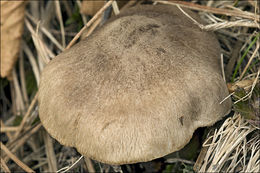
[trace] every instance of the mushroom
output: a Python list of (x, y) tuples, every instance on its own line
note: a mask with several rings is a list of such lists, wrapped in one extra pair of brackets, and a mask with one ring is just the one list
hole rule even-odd
[[(220, 46), (213, 33), (202, 31), (176, 7), (163, 5), (141, 5), (129, 9), (112, 19), (87, 38), (59, 55), (48, 64), (42, 73), (39, 91), (39, 115), (43, 125), (52, 137), (56, 139), (63, 145), (74, 147), (83, 155), (104, 163), (115, 165), (149, 161), (166, 155), (184, 147), (192, 137), (194, 131), (199, 127), (212, 125), (230, 112), (231, 100), (227, 98), (223, 103), (219, 104), (229, 93), (221, 75), (220, 58)], [(201, 22), (198, 16), (185, 8), (186, 13)]]

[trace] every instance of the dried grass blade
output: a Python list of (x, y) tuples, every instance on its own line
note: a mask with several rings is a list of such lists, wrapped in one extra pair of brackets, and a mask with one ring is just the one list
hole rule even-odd
[(0, 132), (3, 133), (17, 131), (18, 129), (18, 127), (12, 127), (8, 126), (10, 127), (7, 126), (5, 127), (0, 127)]
[(10, 173), (11, 173), (11, 172), (3, 159), (1, 157), (1, 166), (5, 172)]
[(241, 58), (238, 62), (234, 71), (231, 81), (234, 82), (234, 80), (237, 74), (239, 68), (241, 64), (246, 56), (248, 52), (251, 48), (256, 42), (259, 38), (260, 35), (260, 31), (255, 37), (248, 47), (245, 51)]
[(40, 73), (39, 68), (37, 64), (36, 59), (30, 49), (27, 45), (26, 42), (23, 41), (22, 43), (23, 47), (22, 45), (23, 50), (27, 56), (32, 67), (33, 72), (36, 80), (37, 85), (39, 85), (40, 77)]
[(95, 170), (93, 165), (91, 159), (90, 159), (86, 157), (85, 156), (85, 160), (84, 158), (88, 171), (91, 172), (95, 173)]
[(259, 45), (260, 43), (258, 42), (257, 41), (257, 45), (255, 50), (254, 51), (247, 64), (239, 78), (239, 80), (241, 80), (246, 72), (253, 59), (254, 59), (256, 54), (257, 54), (258, 51), (259, 53)]
[(12, 71), (13, 82), (14, 84), (15, 94), (17, 101), (17, 110), (20, 112), (18, 113), (22, 113), (25, 109), (25, 106), (22, 95), (20, 84), (19, 85), (17, 74), (15, 68), (13, 68)]
[(238, 100), (235, 102), (233, 103), (236, 104), (241, 101), (244, 101), (248, 99), (252, 96), (253, 91), (256, 85), (259, 78), (260, 70), (260, 69), (259, 69), (253, 83), (251, 87), (251, 88), (250, 92), (243, 97)]
[(200, 11), (202, 11), (211, 13), (224, 15), (229, 16), (240, 17), (255, 20), (259, 22), (260, 20), (260, 16), (256, 14), (248, 12), (232, 10), (227, 9), (223, 9), (206, 6), (195, 4), (190, 2), (178, 1), (160, 1), (156, 0), (155, 2), (161, 3), (163, 4), (176, 5), (180, 5), (180, 6), (195, 10)]
[(34, 44), (39, 54), (43, 61), (47, 64), (50, 60), (48, 56), (46, 51), (47, 48), (41, 39), (34, 30), (32, 26), (28, 20), (26, 18), (25, 20), (25, 24), (31, 33)]
[(27, 119), (31, 113), (33, 109), (36, 104), (38, 96), (38, 92), (37, 92), (32, 101), (24, 117), (23, 118), (18, 130), (19, 131), (16, 131), (15, 135), (14, 135), (16, 139), (18, 137), (23, 128), (25, 124)]
[[(40, 122), (39, 124), (35, 126), (28, 129), (27, 130), (26, 132), (25, 132), (17, 138), (7, 145), (8, 148), (10, 148), (11, 152), (16, 152), (18, 148), (22, 146), (29, 138), (41, 128), (42, 124)], [(7, 161), (8, 159), (8, 157), (5, 157), (4, 160)]]
[[(59, 48), (62, 52), (64, 49), (62, 46), (55, 38), (44, 26), (40, 25), (39, 28), (50, 40), (50, 42), (51, 40), (53, 44), (57, 46), (57, 48)], [(36, 24), (36, 26), (39, 21), (32, 16), (30, 16), (32, 15), (26, 12), (26, 16), (35, 24)]]
[(83, 33), (82, 38), (87, 38), (91, 33), (92, 35), (92, 33), (98, 26), (101, 22), (102, 21), (102, 17), (100, 16), (93, 24), (93, 26), (92, 24), (86, 34), (84, 34)]
[(55, 1), (56, 11), (58, 18), (60, 26), (60, 27), (61, 32), (62, 44), (64, 48), (66, 44), (65, 37), (65, 31), (63, 21), (61, 12), (60, 3), (59, 1)]
[(63, 168), (62, 168), (55, 173), (58, 173), (60, 172), (63, 173), (67, 172), (71, 169), (78, 163), (82, 160), (84, 156), (80, 156), (80, 158), (75, 161), (71, 166), (67, 166)]
[(114, 0), (112, 3), (112, 7), (115, 14), (116, 15), (118, 15), (120, 13), (118, 5), (116, 1), (117, 0)]
[[(6, 132), (6, 134), (9, 140), (12, 140), (13, 139), (13, 135), (9, 132)], [(0, 120), (0, 124), (1, 128), (2, 128), (6, 127), (3, 121), (2, 120), (1, 118)]]
[(56, 172), (57, 170), (57, 163), (55, 154), (54, 150), (53, 143), (52, 139), (46, 131), (44, 134), (44, 138), (45, 148), (47, 159), (49, 167), (49, 171), (52, 172)]
[(19, 66), (20, 77), (21, 83), (21, 88), (24, 101), (26, 109), (28, 107), (29, 99), (28, 100), (28, 95), (26, 85), (26, 80), (24, 68), (24, 57), (22, 51), (20, 51)]
[[(256, 153), (254, 149), (251, 149), (252, 153), (250, 159), (252, 159), (251, 163), (253, 166), (250, 165), (248, 160), (246, 156), (248, 156), (248, 151), (250, 151), (250, 148), (246, 147), (247, 141), (246, 143), (247, 138), (246, 137), (257, 129), (248, 124), (248, 122), (243, 119), (239, 114), (235, 114), (233, 117), (229, 118), (224, 122), (220, 128), (217, 133), (210, 137), (204, 142), (203, 146), (207, 146), (209, 147), (202, 166), (198, 170), (198, 172), (216, 172), (237, 171), (238, 167), (242, 166), (245, 172), (246, 165), (251, 167), (249, 171), (255, 170), (251, 168), (256, 166), (257, 164), (254, 153)], [(204, 144), (209, 142), (209, 138), (211, 143), (212, 144)]]
[[(81, 14), (82, 20), (85, 26), (86, 25), (87, 21), (86, 15), (81, 11), (80, 14)], [(82, 10), (82, 3), (86, 3), (84, 0), (81, 4), (81, 1), (80, 0), (76, 0), (78, 6), (80, 10)]]
[(87, 29), (100, 15), (112, 4), (113, 0), (109, 0), (93, 17), (78, 33), (70, 42), (66, 48), (67, 49), (69, 49), (79, 38), (85, 29)]
[(1, 141), (1, 150), (3, 150), (16, 164), (17, 162), (17, 166), (18, 164), (24, 171), (29, 172), (34, 172), (34, 171), (21, 161), (4, 145)]

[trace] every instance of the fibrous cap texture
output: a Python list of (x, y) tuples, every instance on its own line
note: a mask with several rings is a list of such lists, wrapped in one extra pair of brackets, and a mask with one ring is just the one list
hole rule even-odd
[[(41, 121), (48, 132), (62, 144), (75, 147), (83, 155), (102, 162), (114, 165), (148, 161), (168, 154), (180, 149), (189, 142), (195, 129), (199, 127), (212, 125), (230, 111), (231, 103), (229, 98), (221, 104), (219, 103), (229, 94), (221, 75), (220, 62), (220, 50), (219, 45), (213, 33), (202, 31), (195, 25), (177, 8), (173, 6), (158, 6), (144, 5), (128, 9), (117, 17), (108, 22), (89, 37), (56, 57), (47, 65), (42, 74), (39, 90), (39, 113)], [(198, 21), (201, 21), (197, 15), (185, 9), (188, 14)]]

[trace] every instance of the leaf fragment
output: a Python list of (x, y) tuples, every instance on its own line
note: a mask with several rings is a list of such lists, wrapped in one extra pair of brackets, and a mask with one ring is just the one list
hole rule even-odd
[(23, 31), (24, 18), (26, 1), (1, 1), (1, 77), (10, 77), (12, 69), (18, 57), (20, 46), (21, 39)]

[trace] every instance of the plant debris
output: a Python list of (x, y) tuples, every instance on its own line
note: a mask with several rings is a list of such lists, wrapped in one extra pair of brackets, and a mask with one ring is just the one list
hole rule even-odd
[[(87, 158), (83, 159), (75, 149), (61, 145), (50, 137), (42, 127), (38, 115), (37, 91), (41, 72), (45, 65), (61, 52), (71, 47), (81, 38), (87, 37), (108, 19), (112, 11), (113, 15), (118, 14), (122, 9), (118, 7), (117, 2), (112, 0), (106, 2), (103, 7), (90, 17), (80, 13), (81, 1), (64, 1), (56, 2), (48, 0), (44, 2), (40, 1), (28, 1), (25, 10), (25, 27), (17, 26), (19, 22), (9, 27), (8, 30), (17, 34), (22, 34), (21, 38), (20, 51), (15, 51), (20, 38), (16, 37), (10, 50), (2, 46), (12, 45), (10, 41), (1, 41), (1, 76), (5, 76), (9, 73), (9, 79), (1, 78), (0, 93), (1, 129), (1, 163), (0, 172), (26, 171), (30, 172), (55, 171), (84, 172), (88, 171), (97, 172), (191, 172), (194, 166), (195, 171), (209, 171), (258, 172), (260, 165), (259, 152), (260, 140), (259, 133), (260, 127), (259, 100), (259, 62), (260, 58), (259, 49), (259, 1), (253, 0), (211, 1), (130, 1), (123, 7), (125, 11), (128, 7), (138, 4), (147, 3), (157, 5), (161, 3), (177, 6), (180, 11), (184, 7), (197, 11), (204, 22), (200, 23), (185, 13), (183, 14), (195, 23), (203, 30), (215, 32), (222, 49), (222, 58), (220, 57), (223, 77), (228, 84), (230, 95), (233, 101), (233, 108), (231, 113), (222, 121), (213, 126), (212, 134), (208, 133), (208, 128), (200, 129), (195, 133), (190, 145), (184, 152), (189, 152), (189, 148), (199, 148), (196, 152), (192, 151), (193, 155), (186, 158), (182, 151), (176, 152), (166, 158), (158, 159), (150, 162), (131, 165), (125, 165), (113, 168), (107, 165), (96, 162)], [(3, 50), (12, 52), (19, 58), (15, 66), (15, 60), (10, 60), (12, 64), (6, 72), (2, 72)], [(1, 25), (1, 32), (4, 37), (4, 26)], [(10, 38), (16, 34), (7, 34)], [(23, 18), (22, 11), (18, 17)], [(1, 17), (3, 11), (1, 2)]]

